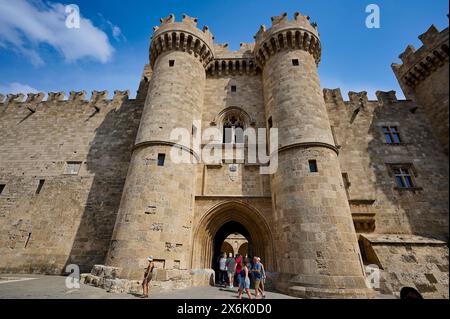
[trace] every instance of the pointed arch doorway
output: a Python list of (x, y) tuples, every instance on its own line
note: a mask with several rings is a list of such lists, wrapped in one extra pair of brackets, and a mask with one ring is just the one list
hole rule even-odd
[(217, 269), (222, 245), (224, 241), (230, 234), (237, 233), (241, 234), (247, 239), (248, 243), (247, 247), (249, 256), (257, 256), (261, 258), (267, 270), (272, 272), (277, 271), (277, 267), (274, 256), (273, 237), (267, 222), (261, 213), (256, 209), (247, 203), (235, 201), (227, 201), (214, 206), (203, 216), (195, 227), (193, 243), (192, 268), (197, 269)]

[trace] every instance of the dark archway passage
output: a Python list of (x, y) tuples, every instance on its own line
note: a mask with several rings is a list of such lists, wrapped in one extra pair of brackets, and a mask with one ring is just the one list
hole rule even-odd
[(217, 232), (213, 240), (213, 250), (214, 248), (213, 257), (211, 263), (211, 268), (215, 270), (217, 274), (219, 270), (219, 261), (221, 254), (225, 252), (222, 250), (223, 244), (226, 238), (231, 234), (238, 233), (244, 236), (247, 240), (249, 244), (249, 255), (252, 256), (252, 249), (251, 251), (252, 244), (251, 237), (249, 231), (241, 224), (235, 221), (231, 221), (223, 225)]
[(196, 225), (193, 242), (192, 268), (197, 269), (212, 269), (217, 270), (222, 245), (225, 239), (231, 234), (238, 233), (245, 237), (248, 242), (248, 252), (249, 256), (257, 256), (261, 257), (268, 271), (277, 272), (277, 267), (274, 257), (273, 242), (273, 238), (269, 227), (263, 216), (253, 207), (243, 202), (230, 201), (228, 202), (223, 202), (211, 208)]

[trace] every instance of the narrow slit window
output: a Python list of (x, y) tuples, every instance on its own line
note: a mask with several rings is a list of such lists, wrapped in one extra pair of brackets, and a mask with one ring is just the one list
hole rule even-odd
[(231, 85), (231, 92), (233, 92), (233, 93), (237, 92), (237, 86), (233, 85), (232, 87)]
[(158, 154), (158, 166), (164, 166), (165, 164), (166, 155), (164, 154)]
[(310, 172), (313, 173), (317, 173), (318, 171), (317, 161), (315, 160), (310, 160), (309, 163)]
[(2, 194), (6, 186), (5, 184), (0, 184), (0, 196)]
[(36, 191), (36, 195), (39, 195), (41, 192), (45, 183), (45, 180), (40, 180)]
[(351, 185), (349, 178), (348, 173), (342, 173), (342, 175), (344, 183), (346, 189), (348, 189)]
[(293, 59), (292, 62), (293, 66), (299, 66), (299, 60), (297, 59)]
[(175, 60), (169, 60), (169, 67), (174, 67), (175, 65)]
[(268, 125), (269, 129), (273, 128), (273, 120), (271, 116), (268, 120)]
[(197, 127), (194, 125), (192, 125), (192, 134), (194, 137), (197, 133)]

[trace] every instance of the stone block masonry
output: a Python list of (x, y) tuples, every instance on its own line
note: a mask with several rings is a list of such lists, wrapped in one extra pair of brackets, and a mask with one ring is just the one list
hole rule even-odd
[[(448, 298), (448, 120), (448, 86), (448, 29), (439, 31), (432, 27), (420, 37), (424, 45), (418, 51), (410, 47), (401, 55), (403, 64), (392, 67), (408, 100), (398, 100), (394, 91), (377, 93), (377, 100), (369, 100), (366, 92), (350, 92), (348, 101), (343, 98), (340, 89), (322, 89), (317, 71), (321, 58), (321, 44), (317, 25), (306, 15), (295, 13), (292, 18), (285, 14), (273, 17), (271, 27), (261, 26), (255, 37), (255, 43), (241, 43), (239, 51), (231, 51), (226, 43), (217, 44), (208, 26), (197, 28), (198, 20), (185, 15), (179, 22), (172, 14), (154, 28), (148, 63), (144, 65), (136, 99), (128, 99), (128, 91), (116, 91), (110, 100), (107, 91), (96, 91), (86, 100), (86, 92), (71, 92), (67, 97), (61, 92), (0, 95), (0, 272), (62, 274), (68, 264), (79, 264), (84, 282), (114, 292), (142, 293), (140, 284), (149, 254), (154, 257), (155, 268), (152, 286), (171, 289), (213, 284), (222, 243), (234, 233), (246, 240), (248, 254), (261, 257), (269, 276), (268, 287), (293, 296), (312, 298), (368, 298), (379, 292), (397, 295), (403, 286), (415, 287), (427, 298)], [(225, 129), (278, 128), (278, 170), (272, 175), (260, 175), (260, 164), (229, 158), (213, 165), (204, 163), (176, 164), (169, 157), (175, 142), (169, 136), (175, 128), (196, 132), (214, 128), (221, 132), (211, 140), (221, 149), (231, 143), (222, 136)], [(368, 265), (380, 267), (380, 287), (369, 286), (367, 279)], [(191, 143), (176, 145), (193, 159), (200, 157)], [(202, 146), (212, 141), (204, 136)], [(236, 149), (239, 144), (237, 139), (231, 142)]]

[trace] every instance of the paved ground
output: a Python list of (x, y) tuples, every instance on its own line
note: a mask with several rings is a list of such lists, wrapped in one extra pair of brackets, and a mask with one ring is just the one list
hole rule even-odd
[[(80, 289), (67, 289), (65, 283), (66, 277), (54, 276), (30, 275), (0, 275), (0, 299), (135, 299), (139, 297), (131, 294), (111, 294), (102, 289), (81, 284)], [(151, 292), (151, 299), (237, 299), (237, 288), (233, 289), (226, 289), (218, 287), (194, 287), (190, 289), (166, 291), (159, 291), (155, 290)], [(276, 293), (267, 292), (267, 299), (293, 299), (292, 297)]]

